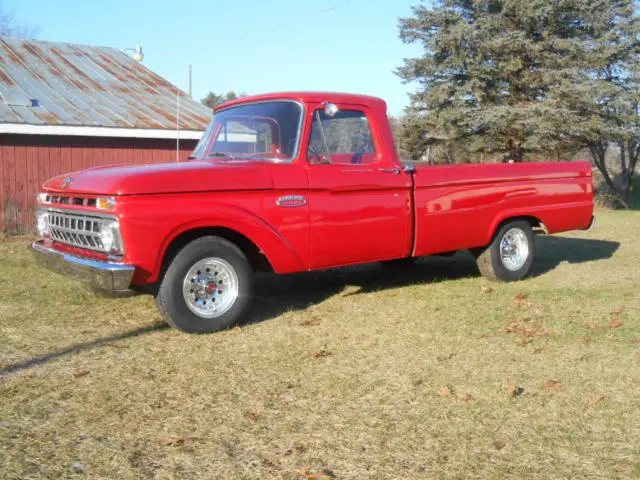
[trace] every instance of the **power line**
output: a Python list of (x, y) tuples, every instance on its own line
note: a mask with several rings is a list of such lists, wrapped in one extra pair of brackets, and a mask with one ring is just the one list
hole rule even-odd
[[(351, 2), (351, 0), (345, 0), (345, 1), (323, 9), (317, 11), (312, 14), (313, 16), (317, 16), (325, 14), (343, 7)], [(286, 22), (275, 25), (264, 30), (269, 31), (280, 30), (294, 23), (295, 21), (291, 20)], [(253, 36), (254, 36), (254, 33), (243, 36), (237, 37), (236, 36), (236, 40), (244, 40)]]

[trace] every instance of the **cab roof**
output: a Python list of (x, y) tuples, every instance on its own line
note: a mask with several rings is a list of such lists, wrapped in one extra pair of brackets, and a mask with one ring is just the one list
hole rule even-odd
[(326, 101), (339, 104), (349, 104), (360, 105), (375, 109), (381, 109), (386, 112), (386, 105), (385, 101), (377, 97), (357, 94), (330, 92), (310, 91), (302, 92), (285, 92), (269, 93), (244, 97), (233, 100), (222, 104), (215, 109), (216, 111), (222, 109), (232, 106), (259, 101), (278, 100), (295, 100), (304, 103), (320, 103)]

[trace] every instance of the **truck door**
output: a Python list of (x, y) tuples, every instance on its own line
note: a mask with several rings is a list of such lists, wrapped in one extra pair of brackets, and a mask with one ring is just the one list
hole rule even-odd
[(310, 268), (314, 269), (398, 258), (408, 255), (411, 244), (412, 227), (411, 178), (403, 173), (388, 152), (388, 146), (383, 141), (381, 130), (374, 120), (373, 113), (363, 106), (355, 105), (336, 105), (340, 109), (332, 115), (323, 105), (318, 105), (307, 112), (311, 119), (311, 127), (305, 142), (309, 183), (310, 227)]

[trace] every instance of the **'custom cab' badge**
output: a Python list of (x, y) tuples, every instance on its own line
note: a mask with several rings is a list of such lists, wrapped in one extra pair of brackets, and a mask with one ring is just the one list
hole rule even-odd
[(293, 195), (291, 196), (284, 196), (279, 198), (276, 202), (278, 206), (283, 207), (299, 207), (307, 205), (307, 199), (303, 196)]

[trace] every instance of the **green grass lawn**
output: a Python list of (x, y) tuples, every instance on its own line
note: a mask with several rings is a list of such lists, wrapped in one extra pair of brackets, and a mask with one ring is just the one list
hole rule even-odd
[(594, 230), (538, 239), (534, 276), (516, 284), (495, 284), (480, 277), (470, 255), (425, 259), (406, 271), (391, 273), (377, 265), (281, 277), (261, 275), (257, 283), (259, 299), (244, 325), (213, 335), (194, 337), (164, 327), (150, 296), (115, 299), (97, 297), (82, 285), (36, 267), (26, 249), (26, 239), (5, 238), (0, 244), (0, 477), (11, 479), (57, 478), (350, 479), (494, 478), (640, 478), (640, 211), (601, 212)]

